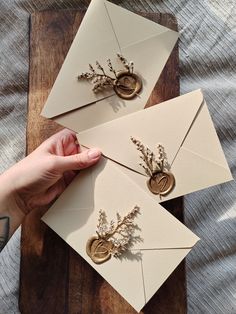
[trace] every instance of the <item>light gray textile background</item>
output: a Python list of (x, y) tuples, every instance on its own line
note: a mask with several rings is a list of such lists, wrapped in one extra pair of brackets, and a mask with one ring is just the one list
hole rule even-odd
[[(202, 88), (226, 156), (232, 171), (236, 174), (235, 163), (236, 141), (235, 142), (236, 121), (236, 0), (150, 0), (123, 0), (113, 2), (128, 9), (149, 12), (170, 12), (176, 15), (179, 24), (180, 36), (180, 58), (181, 90), (182, 94), (198, 88)], [(204, 313), (217, 314), (236, 314), (236, 208), (235, 203), (236, 187), (235, 182), (230, 182), (189, 195), (185, 199), (185, 209), (186, 225), (200, 237), (201, 241), (193, 250), (187, 259), (188, 314)], [(36, 10), (60, 8), (76, 8), (83, 9), (87, 7), (89, 1), (63, 0), (1, 0), (0, 5), (0, 154), (0, 173), (25, 155), (25, 133), (27, 108), (29, 29), (29, 14)], [(0, 255), (0, 314), (18, 313), (18, 295), (20, 248), (20, 229), (12, 239)]]

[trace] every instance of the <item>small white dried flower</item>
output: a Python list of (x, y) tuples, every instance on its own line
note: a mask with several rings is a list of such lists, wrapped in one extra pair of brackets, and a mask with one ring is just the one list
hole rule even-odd
[(141, 159), (145, 164), (145, 165), (141, 163), (139, 164), (144, 170), (147, 175), (151, 177), (152, 176), (156, 173), (159, 172), (163, 171), (165, 167), (167, 168), (168, 163), (166, 159), (166, 155), (164, 149), (164, 147), (160, 144), (157, 146), (158, 152), (157, 160), (154, 154), (149, 148), (144, 146), (141, 142), (133, 137), (131, 137), (131, 141), (136, 145), (137, 150), (141, 152), (143, 154), (139, 156)]
[(117, 215), (117, 220), (116, 224), (112, 219), (108, 225), (105, 212), (102, 210), (99, 211), (99, 216), (97, 229), (97, 233), (100, 238), (112, 242), (114, 248), (113, 253), (114, 256), (119, 256), (123, 251), (127, 250), (128, 244), (132, 242), (132, 236), (135, 230), (135, 224), (132, 223), (137, 214), (139, 213), (140, 209), (138, 206), (135, 206), (129, 213), (122, 218), (118, 212)]

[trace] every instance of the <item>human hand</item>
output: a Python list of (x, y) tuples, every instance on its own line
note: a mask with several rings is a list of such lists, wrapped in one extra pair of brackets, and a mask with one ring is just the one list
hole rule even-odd
[(95, 148), (86, 150), (82, 152), (79, 144), (76, 143), (76, 136), (74, 132), (64, 129), (48, 139), (43, 143), (33, 152), (25, 158), (5, 172), (0, 178), (0, 182), (4, 187), (11, 205), (7, 206), (15, 207), (25, 215), (33, 209), (49, 204), (62, 193), (65, 188), (72, 180), (75, 176), (78, 170), (91, 166), (97, 162), (101, 155), (100, 150)]

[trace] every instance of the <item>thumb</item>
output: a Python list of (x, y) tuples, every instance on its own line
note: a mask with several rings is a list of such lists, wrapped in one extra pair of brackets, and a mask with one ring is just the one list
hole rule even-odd
[(54, 166), (56, 168), (55, 170), (63, 172), (71, 170), (78, 170), (86, 168), (93, 165), (94, 164), (100, 159), (101, 155), (101, 151), (97, 148), (93, 148), (84, 151), (80, 153), (68, 156), (57, 156), (57, 161)]

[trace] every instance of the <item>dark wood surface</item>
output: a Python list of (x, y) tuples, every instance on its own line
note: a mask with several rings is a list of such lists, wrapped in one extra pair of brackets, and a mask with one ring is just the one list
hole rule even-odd
[[(57, 314), (67, 313), (74, 314), (132, 314), (136, 313), (130, 305), (88, 264), (55, 233), (42, 222), (40, 218), (46, 209), (32, 211), (23, 222), (21, 247), (22, 251), (20, 285), (20, 299), (19, 303), (22, 314), (40, 314), (44, 313)], [(43, 141), (62, 127), (55, 123), (40, 116), (41, 110), (46, 100), (51, 88), (83, 17), (83, 13), (73, 10), (64, 10), (62, 11), (52, 11), (36, 12), (31, 16), (30, 27), (30, 61), (27, 138), (27, 154), (31, 152)], [(141, 313), (178, 314), (186, 313), (185, 263), (183, 261), (144, 308)], [(148, 106), (175, 97), (179, 95), (178, 47), (176, 46), (148, 102)], [(172, 15), (152, 13), (143, 15), (176, 31), (177, 27), (175, 19)], [(182, 204), (182, 198), (165, 202), (164, 206), (177, 216), (181, 220), (183, 219)]]

